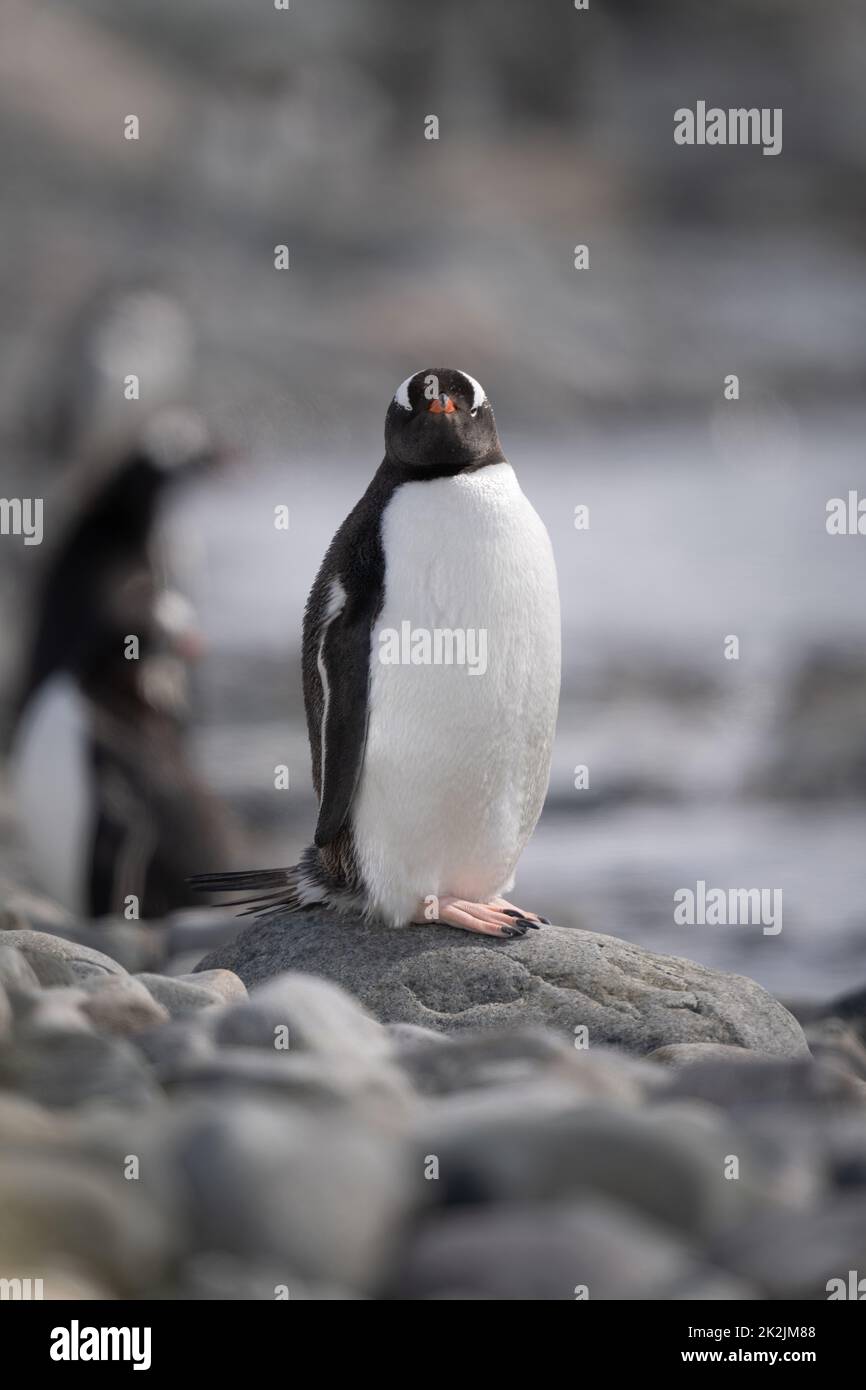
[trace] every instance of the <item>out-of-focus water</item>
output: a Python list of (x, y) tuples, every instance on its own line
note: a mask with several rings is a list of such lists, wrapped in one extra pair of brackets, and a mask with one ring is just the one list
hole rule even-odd
[[(585, 430), (567, 442), (503, 438), (523, 486), (547, 525), (556, 551), (563, 609), (564, 679), (549, 806), (521, 865), (516, 898), (549, 915), (753, 975), (778, 993), (813, 994), (837, 991), (866, 977), (866, 911), (862, 904), (866, 806), (845, 782), (845, 770), (863, 747), (866, 712), (858, 696), (798, 716), (796, 694), (804, 665), (828, 652), (861, 664), (866, 652), (866, 537), (827, 535), (826, 501), (854, 489), (866, 497), (865, 412), (803, 415), (766, 399), (756, 409), (743, 401), (713, 408), (704, 421)], [(374, 439), (364, 460), (293, 457), (248, 464), (180, 504), (171, 525), (213, 654), (201, 673), (200, 755), (209, 776), (260, 827), (257, 856), (289, 861), (312, 827), (314, 810), (300, 703), (298, 648), (304, 599), (333, 531), (366, 487), (381, 454)], [(782, 888), (784, 927), (778, 936), (763, 935), (760, 926), (675, 927), (672, 893), (700, 879), (717, 888)], [(293, 790), (273, 792), (273, 767), (289, 764)], [(723, 645), (730, 634), (740, 639), (739, 661), (724, 660)], [(274, 528), (274, 507), (290, 507), (289, 532)], [(590, 791), (574, 790), (574, 768), (589, 767)], [(589, 530), (574, 529), (574, 509), (589, 506)], [(793, 801), (788, 793), (803, 768), (808, 793)]]
[[(866, 980), (866, 906), (864, 902), (863, 850), (866, 843), (866, 805), (785, 806), (769, 803), (687, 802), (678, 804), (617, 806), (580, 818), (547, 813), (522, 859), (516, 900), (548, 903), (570, 923), (630, 939), (640, 945), (753, 976), (775, 993), (791, 997), (827, 996), (852, 988)], [(699, 879), (709, 888), (781, 888), (782, 928), (778, 935), (765, 934), (760, 925), (674, 925), (674, 892), (681, 888), (695, 889)], [(565, 891), (572, 911), (560, 899)]]

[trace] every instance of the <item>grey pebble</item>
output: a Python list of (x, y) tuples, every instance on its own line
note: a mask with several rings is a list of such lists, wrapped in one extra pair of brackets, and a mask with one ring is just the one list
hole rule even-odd
[(2, 941), (3, 946), (14, 946), (26, 959), (43, 987), (76, 984), (92, 976), (123, 975), (127, 973), (122, 966), (101, 951), (41, 931), (12, 930), (4, 934)]
[(222, 1006), (224, 1002), (224, 997), (204, 983), (199, 984), (190, 980), (147, 973), (143, 973), (134, 977), (141, 985), (147, 989), (152, 997), (174, 1020), (195, 1014), (202, 1010)]
[(0, 1044), (0, 1086), (25, 1095), (48, 1107), (66, 1108), (89, 1102), (99, 1101), (124, 1106), (138, 1106), (154, 1098), (158, 1089), (143, 1059), (126, 1039), (97, 1035), (76, 1031), (58, 1031)]
[(24, 954), (17, 948), (8, 944), (4, 938), (0, 935), (0, 986), (18, 991), (34, 991), (40, 988), (38, 977)]
[(297, 972), (287, 972), (254, 988), (247, 1002), (237, 1004), (214, 1019), (214, 1035), (220, 1044), (262, 1048), (273, 1052), (278, 1043), (288, 1043), (288, 1049), (374, 1058), (387, 1058), (392, 1050), (392, 1043), (384, 1028), (345, 991), (328, 981)]
[(364, 1292), (373, 1287), (383, 1274), (406, 1215), (410, 1188), (408, 1167), (400, 1147), (367, 1127), (338, 1117), (307, 1114), (300, 1120), (290, 1111), (239, 1098), (231, 1107), (223, 1106), (192, 1122), (178, 1149), (177, 1161), (187, 1184), (187, 1208), (199, 1248), (224, 1251), (242, 1258), (260, 1259), (294, 1271), (305, 1282), (342, 1285)]
[(407, 1299), (584, 1301), (653, 1299), (736, 1300), (753, 1296), (747, 1283), (702, 1260), (670, 1233), (614, 1203), (596, 1199), (583, 1202), (468, 1209), (447, 1214), (423, 1229), (396, 1272), (389, 1293)]

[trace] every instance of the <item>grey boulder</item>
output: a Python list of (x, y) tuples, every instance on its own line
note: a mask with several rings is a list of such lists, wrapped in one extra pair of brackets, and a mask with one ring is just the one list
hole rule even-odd
[(585, 1027), (590, 1045), (604, 1043), (643, 1055), (667, 1044), (709, 1042), (734, 1045), (777, 1056), (795, 1056), (809, 1052), (802, 1029), (790, 1013), (754, 981), (678, 958), (659, 955), (618, 938), (549, 925), (508, 942), (431, 925), (391, 929), (318, 909), (259, 921), (204, 958), (199, 969), (229, 968), (250, 988), (288, 970), (311, 972), (342, 985), (382, 1023), (410, 1023), (443, 1032), (532, 1024), (547, 1026), (572, 1037)]

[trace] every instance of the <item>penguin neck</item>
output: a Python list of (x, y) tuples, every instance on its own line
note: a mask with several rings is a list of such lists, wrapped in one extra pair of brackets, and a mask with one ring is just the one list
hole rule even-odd
[(457, 476), (476, 472), (484, 468), (508, 462), (497, 439), (494, 446), (483, 456), (466, 464), (434, 463), (424, 466), (410, 465), (397, 458), (386, 445), (386, 453), (379, 471), (395, 487), (405, 482), (419, 482)]

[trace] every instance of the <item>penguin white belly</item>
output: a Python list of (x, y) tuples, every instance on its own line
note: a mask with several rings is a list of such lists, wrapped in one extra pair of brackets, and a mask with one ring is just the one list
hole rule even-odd
[(482, 901), (509, 889), (520, 854), (538, 819), (547, 789), (560, 683), (560, 619), (555, 568), (547, 530), (522, 492), (510, 464), (502, 463), (452, 477), (400, 485), (386, 508), (381, 526), (386, 568), (384, 606), (372, 635), (369, 725), (363, 769), (351, 816), (358, 863), (374, 911), (395, 925), (417, 918), (418, 904), (428, 897), (451, 895)]
[(32, 869), (43, 889), (74, 914), (86, 911), (86, 892), (94, 817), (93, 783), (89, 755), (89, 724), (86, 705), (75, 683), (65, 675), (48, 679), (25, 708), (12, 752), (10, 767), (16, 809)]

